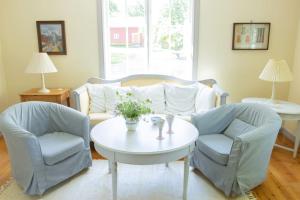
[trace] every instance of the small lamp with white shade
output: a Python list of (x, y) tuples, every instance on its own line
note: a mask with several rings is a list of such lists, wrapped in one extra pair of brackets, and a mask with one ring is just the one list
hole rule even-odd
[(275, 97), (276, 93), (275, 83), (278, 82), (288, 82), (293, 80), (293, 78), (291, 72), (287, 63), (285, 60), (281, 60), (277, 61), (273, 59), (270, 59), (261, 73), (259, 77), (262, 80), (269, 81), (273, 82), (272, 90), (272, 94), (271, 99), (272, 103), (276, 103)]
[(50, 91), (50, 90), (46, 88), (44, 74), (48, 73), (52, 73), (57, 72), (57, 70), (55, 66), (51, 60), (47, 53), (34, 53), (30, 62), (25, 71), (25, 73), (41, 74), (42, 84), (42, 88), (38, 91), (41, 93), (49, 93)]

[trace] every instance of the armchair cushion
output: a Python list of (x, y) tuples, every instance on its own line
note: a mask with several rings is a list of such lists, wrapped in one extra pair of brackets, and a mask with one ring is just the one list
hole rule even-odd
[(224, 136), (225, 135), (233, 139), (236, 137), (241, 135), (249, 131), (256, 129), (256, 127), (249, 124), (243, 121), (238, 119), (234, 119), (230, 125), (227, 128), (224, 132)]
[(38, 137), (44, 161), (47, 165), (53, 165), (79, 152), (83, 150), (84, 148), (84, 141), (81, 137), (75, 136), (71, 134), (62, 132), (55, 132), (53, 133), (48, 133), (42, 136)]
[(232, 139), (222, 134), (212, 134), (208, 135), (204, 135), (198, 137), (200, 138), (197, 141), (197, 146), (200, 151), (212, 160), (222, 165), (226, 165), (227, 164), (233, 141)]

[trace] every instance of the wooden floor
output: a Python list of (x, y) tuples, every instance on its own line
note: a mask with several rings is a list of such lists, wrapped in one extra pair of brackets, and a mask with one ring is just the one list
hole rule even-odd
[[(268, 173), (268, 177), (264, 183), (258, 187), (254, 189), (254, 191), (258, 199), (265, 200), (300, 200), (300, 153), (297, 159), (292, 159), (292, 153), (282, 149), (274, 148), (272, 155)], [(11, 175), (11, 171), (9, 159), (7, 151), (3, 137), (0, 136), (0, 185), (6, 183), (9, 179)], [(292, 146), (292, 143), (282, 135), (280, 134), (277, 139), (277, 143), (284, 144), (288, 146)], [(96, 153), (94, 149), (92, 149), (92, 155), (93, 159), (104, 159)]]

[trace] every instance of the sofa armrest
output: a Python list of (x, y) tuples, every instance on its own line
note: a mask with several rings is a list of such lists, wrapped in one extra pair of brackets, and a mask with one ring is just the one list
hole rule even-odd
[(223, 90), (216, 82), (212, 87), (218, 97), (219, 101), (218, 105), (220, 106), (226, 104), (227, 98), (229, 96), (229, 92), (228, 94), (225, 90)]
[(75, 109), (81, 112), (82, 113), (87, 115), (89, 111), (89, 104), (90, 102), (88, 93), (87, 89), (86, 84), (82, 86), (74, 90), (73, 89), (72, 95), (74, 99), (75, 105)]

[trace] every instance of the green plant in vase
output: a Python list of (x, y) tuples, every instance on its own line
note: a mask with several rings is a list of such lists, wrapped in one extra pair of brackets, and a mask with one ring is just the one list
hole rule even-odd
[(125, 95), (121, 95), (118, 91), (117, 93), (118, 98), (119, 96), (120, 101), (116, 106), (116, 113), (119, 115), (123, 116), (126, 121), (126, 124), (128, 131), (135, 131), (140, 118), (143, 115), (151, 113), (150, 104), (151, 104), (151, 100), (147, 99), (145, 101), (141, 101), (135, 98), (134, 98), (133, 94), (129, 92)]

